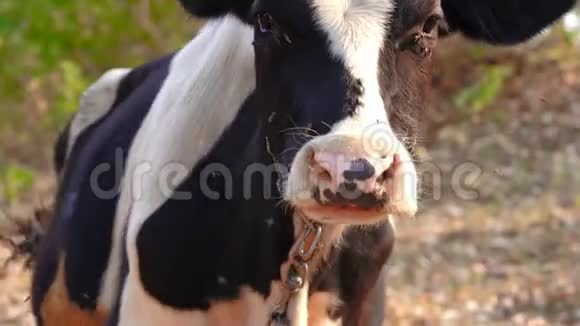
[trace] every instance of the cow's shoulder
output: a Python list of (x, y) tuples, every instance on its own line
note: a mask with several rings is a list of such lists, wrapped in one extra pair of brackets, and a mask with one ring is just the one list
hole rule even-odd
[(87, 130), (87, 129), (106, 117), (112, 110), (118, 107), (138, 89), (149, 78), (155, 78), (155, 72), (168, 65), (173, 55), (169, 55), (134, 68), (116, 68), (110, 69), (103, 74), (83, 92), (77, 110), (70, 121), (61, 133), (57, 143), (56, 154), (57, 169), (59, 170), (63, 166), (79, 136)]
[(83, 94), (80, 100), (79, 106), (72, 119), (69, 126), (64, 130), (68, 132), (67, 148), (66, 152), (69, 153), (72, 147), (75, 143), (76, 138), (87, 128), (92, 125), (106, 114), (113, 106), (116, 100), (119, 86), (131, 71), (129, 68), (116, 68), (109, 70), (105, 73), (95, 82), (88, 87)]
[[(55, 310), (69, 309), (94, 314), (100, 311), (97, 300), (100, 292), (101, 280), (110, 254), (112, 234), (120, 184), (122, 178), (125, 157), (141, 124), (157, 95), (166, 77), (173, 55), (168, 56), (133, 69), (113, 69), (104, 74), (84, 92), (78, 110), (60, 136), (55, 149), (55, 160), (60, 175), (60, 179), (53, 221), (39, 248), (39, 258), (33, 281), (33, 308), (37, 316), (55, 315)], [(103, 165), (111, 169), (102, 169)]]
[(117, 90), (121, 82), (129, 73), (132, 70), (128, 68), (117, 68), (109, 70), (102, 75), (87, 88), (81, 96), (78, 107), (58, 136), (54, 149), (54, 162), (57, 174), (60, 174), (65, 164), (71, 150), (75, 143), (79, 135), (101, 118), (111, 109), (117, 97)]

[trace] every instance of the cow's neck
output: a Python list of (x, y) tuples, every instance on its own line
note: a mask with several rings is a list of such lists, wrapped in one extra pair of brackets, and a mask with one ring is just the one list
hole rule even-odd
[(349, 226), (342, 224), (318, 224), (314, 221), (310, 220), (299, 212), (295, 212), (293, 216), (295, 244), (299, 243), (310, 225), (319, 225), (321, 228), (321, 235), (316, 255), (308, 265), (313, 276), (317, 273), (322, 263), (327, 260), (333, 248), (340, 245), (344, 232)]
[(320, 273), (324, 273), (324, 266), (333, 250), (340, 243), (343, 233), (348, 226), (336, 224), (329, 224), (323, 225), (309, 219), (299, 211), (294, 211), (291, 216), (294, 226), (294, 243), (289, 251), (287, 259), (280, 267), (280, 272), (282, 284), (282, 292), (280, 299), (272, 309), (270, 325), (306, 325), (308, 321), (308, 300), (311, 289), (311, 285)]

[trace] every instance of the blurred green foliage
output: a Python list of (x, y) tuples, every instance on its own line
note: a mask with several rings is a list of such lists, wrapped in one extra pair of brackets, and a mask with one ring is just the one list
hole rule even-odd
[(479, 113), (487, 107), (495, 102), (501, 93), (505, 80), (511, 76), (513, 69), (508, 65), (489, 65), (485, 67), (479, 79), (475, 83), (464, 88), (454, 97), (453, 102), (458, 109), (464, 113), (471, 114)]
[(84, 76), (79, 65), (72, 61), (68, 60), (65, 60), (60, 63), (60, 72), (62, 75), (62, 87), (58, 93), (58, 96), (54, 103), (54, 107), (49, 115), (50, 120), (49, 122), (51, 127), (58, 128), (61, 123), (69, 118), (78, 109), (79, 97), (86, 89), (90, 84), (90, 80), (85, 76)]
[[(465, 85), (458, 89), (451, 99), (452, 104), (458, 113), (466, 117), (479, 115), (492, 106), (500, 98), (509, 79), (516, 75), (515, 70), (519, 60), (531, 65), (552, 61), (552, 64), (558, 65), (563, 70), (567, 70), (566, 66), (575, 67), (578, 63), (578, 45), (580, 41), (580, 7), (575, 14), (570, 13), (561, 21), (553, 26), (545, 36), (548, 46), (537, 47), (532, 51), (524, 51), (515, 56), (501, 56), (505, 48), (497, 47), (491, 47), (483, 43), (471, 42), (457, 53), (461, 56), (467, 56), (469, 63), (470, 70), (464, 73), (468, 76), (475, 76), (475, 80), (466, 80)], [(487, 116), (500, 123), (506, 120), (505, 112), (496, 110)]]
[(195, 22), (184, 13), (177, 1), (157, 0), (105, 0), (93, 1), (59, 0), (40, 1), (34, 0), (0, 0), (0, 87), (0, 187), (6, 200), (12, 201), (19, 193), (28, 189), (33, 181), (33, 170), (49, 168), (52, 144), (56, 135), (77, 108), (79, 99), (86, 87), (109, 68), (135, 66), (178, 48), (195, 32)]
[(62, 89), (57, 93), (58, 97), (55, 99), (53, 108), (48, 116), (49, 127), (53, 128), (57, 128), (75, 112), (79, 102), (79, 97), (90, 85), (91, 81), (85, 76), (83, 74), (79, 65), (72, 61), (68, 60), (65, 60), (60, 63), (60, 68), (59, 72), (62, 77)]
[(105, 68), (120, 65), (135, 65), (151, 57), (176, 47), (185, 39), (187, 29), (187, 21), (176, 1), (146, 0), (128, 0), (122, 1), (110, 0), (88, 1), (62, 0), (41, 1), (27, 0), (2, 0), (0, 4), (0, 61), (7, 64), (0, 65), (0, 73), (3, 83), (1, 97), (22, 95), (25, 90), (21, 85), (29, 78), (38, 78), (55, 71), (64, 60), (71, 60), (83, 66), (86, 74), (93, 77)]
[(17, 200), (21, 194), (31, 189), (35, 178), (34, 171), (19, 165), (9, 164), (4, 166), (0, 166), (0, 185), (3, 185), (0, 188), (4, 202), (9, 205)]

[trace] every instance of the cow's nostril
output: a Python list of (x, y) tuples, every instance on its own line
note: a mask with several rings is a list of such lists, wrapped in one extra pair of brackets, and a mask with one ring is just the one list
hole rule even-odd
[(369, 161), (365, 159), (358, 159), (351, 162), (351, 168), (343, 172), (343, 176), (347, 181), (351, 181), (355, 180), (362, 181), (372, 178), (375, 174), (375, 169)]
[(323, 168), (320, 168), (318, 171), (318, 178), (321, 180), (328, 181), (332, 181), (332, 177), (330, 173), (330, 172)]

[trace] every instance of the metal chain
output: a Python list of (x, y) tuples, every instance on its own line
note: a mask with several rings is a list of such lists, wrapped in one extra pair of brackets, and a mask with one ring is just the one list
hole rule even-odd
[(320, 241), (322, 237), (322, 225), (303, 219), (307, 226), (299, 243), (297, 251), (291, 254), (289, 258), (290, 265), (286, 273), (283, 277), (283, 283), (286, 291), (278, 305), (273, 309), (269, 326), (286, 326), (290, 325), (290, 321), (288, 317), (288, 304), (292, 297), (303, 288), (309, 277), (309, 267), (308, 263), (314, 259), (320, 247)]

